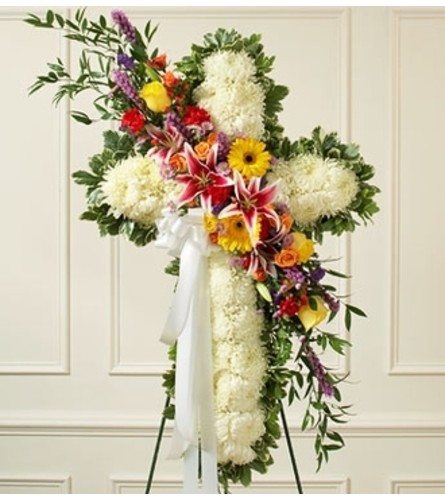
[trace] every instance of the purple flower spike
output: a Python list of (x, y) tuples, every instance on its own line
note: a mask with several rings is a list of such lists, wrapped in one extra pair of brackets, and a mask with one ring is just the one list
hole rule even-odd
[(311, 347), (307, 343), (305, 348), (307, 355), (308, 360), (312, 367), (314, 373), (319, 383), (321, 391), (324, 395), (328, 397), (332, 397), (334, 393), (334, 389), (332, 385), (328, 382), (327, 378), (327, 374), (325, 369), (320, 360)]
[(126, 72), (118, 70), (114, 70), (113, 75), (114, 81), (118, 87), (122, 90), (127, 97), (139, 106), (143, 105), (142, 101), (139, 97), (138, 93), (132, 82), (130, 80)]
[(135, 29), (124, 12), (120, 10), (115, 10), (111, 12), (111, 16), (113, 20), (118, 26), (120, 30), (127, 38), (130, 43), (134, 45), (136, 42), (136, 38)]

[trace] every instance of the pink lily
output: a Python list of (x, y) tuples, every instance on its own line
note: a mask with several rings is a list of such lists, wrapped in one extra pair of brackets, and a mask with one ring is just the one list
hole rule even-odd
[(150, 150), (149, 155), (159, 159), (161, 164), (163, 163), (168, 164), (171, 156), (180, 151), (184, 142), (184, 137), (174, 128), (167, 125), (165, 130), (152, 126), (147, 127), (147, 134), (155, 146)]
[(220, 212), (219, 217), (226, 217), (239, 214), (242, 214), (248, 230), (251, 235), (252, 241), (254, 241), (253, 234), (254, 234), (258, 218), (258, 214), (263, 214), (272, 219), (276, 222), (278, 228), (281, 223), (277, 214), (270, 205), (275, 198), (278, 187), (278, 182), (261, 189), (261, 184), (262, 178), (258, 177), (252, 177), (247, 186), (240, 172), (234, 170), (235, 192), (235, 201), (226, 207)]
[(194, 200), (197, 196), (201, 196), (203, 206), (209, 207), (210, 203), (209, 196), (206, 192), (209, 187), (223, 187), (233, 185), (233, 180), (215, 171), (215, 167), (217, 162), (217, 151), (218, 145), (216, 144), (212, 147), (207, 157), (206, 163), (200, 161), (190, 145), (186, 143), (184, 149), (186, 159), (189, 172), (188, 174), (181, 174), (176, 176), (175, 180), (186, 185), (179, 199), (179, 205), (186, 204)]

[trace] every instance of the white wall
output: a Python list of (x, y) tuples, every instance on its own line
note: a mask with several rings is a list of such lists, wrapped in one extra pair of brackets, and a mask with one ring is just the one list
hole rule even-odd
[[(342, 138), (361, 143), (364, 156), (376, 166), (382, 211), (368, 229), (359, 229), (351, 238), (329, 244), (327, 252), (346, 256), (340, 267), (353, 272), (353, 303), (367, 310), (369, 319), (354, 321), (353, 349), (346, 360), (332, 359), (339, 372), (350, 370), (352, 383), (346, 389), (346, 399), (354, 403), (355, 416), (342, 429), (348, 445), (316, 476), (311, 434), (300, 434), (297, 407), (288, 414), (306, 492), (322, 493), (445, 493), (445, 338), (442, 324), (445, 230), (441, 222), (444, 178), (443, 139), (445, 132), (445, 9), (336, 8), (256, 9), (148, 9), (130, 9), (130, 17), (141, 25), (150, 16), (161, 25), (155, 43), (167, 51), (173, 61), (185, 53), (191, 42), (219, 26), (238, 28), (244, 33), (262, 32), (267, 53), (276, 55), (275, 79), (291, 87), (282, 118), (289, 136), (307, 135), (316, 124), (340, 131)], [(143, 490), (164, 398), (159, 374), (166, 368), (165, 348), (157, 341), (171, 297), (172, 281), (161, 272), (167, 259), (163, 252), (152, 248), (136, 249), (126, 242), (99, 238), (95, 226), (77, 220), (84, 207), (83, 190), (70, 181), (70, 172), (86, 166), (87, 158), (100, 148), (101, 127), (89, 128), (68, 121), (66, 107), (53, 110), (47, 90), (29, 99), (26, 90), (48, 59), (71, 56), (74, 67), (77, 50), (55, 33), (34, 29), (21, 22), (27, 9), (7, 10), (0, 8), (0, 46), (2, 66), (0, 138), (1, 143), (0, 352), (0, 493), (137, 493)], [(259, 479), (250, 492), (293, 492), (292, 474), (283, 442), (270, 475)], [(176, 491), (181, 477), (181, 464), (165, 460), (166, 441), (156, 477), (156, 492)], [(99, 9), (88, 10), (94, 18)]]

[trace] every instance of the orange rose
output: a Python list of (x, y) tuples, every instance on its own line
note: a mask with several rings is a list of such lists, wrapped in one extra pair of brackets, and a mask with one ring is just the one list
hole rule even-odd
[(257, 269), (253, 274), (253, 278), (258, 281), (260, 282), (264, 282), (265, 281), (267, 276), (266, 275), (265, 271), (261, 268), (259, 269)]
[(299, 255), (298, 252), (291, 248), (285, 248), (279, 253), (275, 255), (275, 264), (282, 268), (291, 267), (298, 263), (299, 259)]
[(187, 171), (187, 163), (185, 158), (182, 154), (178, 153), (176, 153), (170, 158), (169, 163), (177, 172), (182, 173)]
[(197, 155), (200, 160), (205, 160), (209, 151), (210, 147), (208, 143), (206, 142), (200, 142), (200, 143), (196, 145), (194, 149)]
[(289, 232), (291, 228), (293, 223), (293, 219), (290, 214), (286, 213), (282, 213), (284, 214), (280, 215), (280, 219), (282, 224), (286, 230), (286, 232)]

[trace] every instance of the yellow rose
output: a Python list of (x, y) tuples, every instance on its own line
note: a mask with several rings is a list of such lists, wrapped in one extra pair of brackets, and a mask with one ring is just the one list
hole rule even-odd
[(164, 113), (171, 104), (171, 100), (169, 96), (165, 87), (159, 82), (155, 81), (144, 85), (139, 95), (145, 102), (148, 108), (153, 111), (157, 113)]
[(318, 296), (313, 296), (317, 304), (317, 309), (315, 310), (311, 309), (310, 305), (308, 304), (301, 307), (298, 313), (298, 316), (306, 331), (307, 331), (316, 326), (324, 320), (328, 314), (328, 310), (325, 306), (323, 300)]
[(293, 242), (291, 248), (295, 250), (299, 255), (299, 263), (306, 263), (313, 254), (314, 252), (314, 245), (313, 241), (307, 238), (303, 233), (299, 232), (292, 233), (293, 237)]

